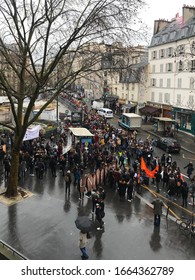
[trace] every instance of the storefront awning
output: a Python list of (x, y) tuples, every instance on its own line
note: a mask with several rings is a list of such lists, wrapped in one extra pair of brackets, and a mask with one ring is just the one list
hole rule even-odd
[(153, 119), (156, 119), (162, 122), (177, 122), (177, 121), (170, 118), (164, 117), (156, 117)]
[(139, 109), (139, 112), (143, 114), (150, 115), (159, 115), (161, 113), (161, 109), (159, 108), (147, 105), (144, 107)]
[(106, 101), (116, 101), (120, 98), (118, 96), (114, 95), (107, 95), (104, 97)]
[(79, 127), (74, 128), (70, 127), (69, 129), (73, 134), (75, 136), (80, 137), (84, 137), (82, 136), (86, 137), (90, 137), (94, 136), (88, 129)]

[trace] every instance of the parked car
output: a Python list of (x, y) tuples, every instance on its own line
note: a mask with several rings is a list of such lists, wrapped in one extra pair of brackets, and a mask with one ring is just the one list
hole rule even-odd
[(168, 153), (179, 153), (181, 149), (181, 146), (179, 142), (178, 144), (178, 141), (172, 138), (164, 137), (162, 137), (157, 140), (156, 140), (154, 144), (155, 144), (155, 146), (160, 148), (164, 150)]
[(113, 118), (113, 111), (111, 109), (105, 108), (101, 108), (97, 111), (98, 115), (102, 116), (106, 118)]

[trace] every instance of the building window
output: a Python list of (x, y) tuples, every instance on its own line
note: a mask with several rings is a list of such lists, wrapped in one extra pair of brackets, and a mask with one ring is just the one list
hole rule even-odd
[(154, 79), (151, 79), (151, 86), (156, 86), (156, 79), (152, 78)]
[(170, 94), (169, 93), (165, 93), (164, 98), (164, 103), (170, 103)]
[(182, 79), (180, 78), (178, 78), (178, 89), (181, 89), (182, 87)]
[(124, 90), (124, 83), (122, 83), (122, 90)]
[(178, 63), (178, 71), (182, 71), (183, 69), (183, 62), (180, 60)]
[(160, 85), (159, 85), (161, 89), (163, 86), (163, 79), (160, 79)]
[(194, 55), (195, 55), (195, 41), (193, 41), (190, 46), (191, 54)]
[(163, 64), (160, 64), (160, 73), (163, 73)]
[(180, 54), (184, 54), (185, 52), (185, 46), (183, 43), (181, 46), (180, 44), (177, 48), (177, 53)]
[(136, 84), (132, 83), (132, 90), (135, 90), (135, 85)]
[(169, 34), (163, 34), (162, 37), (162, 42), (165, 43), (167, 41), (168, 35)]
[(190, 89), (193, 90), (194, 90), (195, 86), (194, 87), (195, 79), (195, 78), (191, 77), (190, 80)]
[(153, 51), (152, 54), (152, 59), (156, 59), (157, 58), (156, 51)]
[(152, 73), (155, 73), (155, 65), (152, 65)]
[(134, 98), (134, 94), (131, 94), (131, 99), (133, 102)]
[(162, 99), (163, 95), (161, 91), (159, 94), (159, 102), (160, 102), (164, 101)]
[(172, 67), (173, 67), (172, 63), (168, 63), (166, 64), (167, 72), (171, 72), (172, 71)]
[(129, 90), (129, 84), (126, 84), (126, 90)]
[(195, 71), (195, 60), (191, 60), (191, 67), (190, 71), (193, 72)]
[(176, 31), (174, 31), (170, 33), (170, 39), (173, 40), (174, 40), (176, 35)]
[(181, 105), (181, 94), (177, 94), (177, 100), (176, 105)]
[(171, 79), (169, 77), (167, 80), (167, 88), (170, 88), (171, 86)]
[(173, 53), (173, 48), (171, 47), (170, 46), (167, 50), (167, 55), (168, 57), (172, 57)]
[(159, 50), (159, 57), (162, 58), (164, 57), (164, 49), (160, 49), (162, 50)]

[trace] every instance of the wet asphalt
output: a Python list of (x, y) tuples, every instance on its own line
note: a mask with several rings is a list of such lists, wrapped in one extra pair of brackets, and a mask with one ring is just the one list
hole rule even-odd
[[(80, 260), (80, 252), (78, 246), (78, 241), (79, 231), (76, 227), (74, 222), (78, 215), (85, 215), (92, 219), (94, 218), (91, 213), (92, 201), (85, 196), (84, 201), (80, 203), (78, 191), (76, 187), (72, 185), (70, 197), (65, 195), (65, 186), (62, 174), (58, 171), (56, 178), (52, 178), (49, 170), (43, 180), (39, 180), (34, 177), (27, 177), (23, 182), (21, 181), (19, 185), (31, 191), (34, 195), (14, 205), (8, 207), (0, 203), (0, 211), (1, 215), (0, 224), (0, 239), (4, 241), (24, 255), (29, 259), (36, 260)], [(126, 200), (120, 201), (117, 192), (108, 186), (104, 186), (107, 194), (105, 202), (105, 225), (103, 231), (97, 231), (97, 222), (94, 220), (94, 227), (87, 248), (91, 260), (146, 260), (159, 259), (166, 260), (170, 259), (187, 260), (195, 260), (195, 238), (184, 236), (177, 227), (175, 222), (171, 219), (162, 217), (160, 229), (153, 226), (153, 213), (151, 207), (146, 204), (153, 200), (151, 193), (146, 190), (142, 190), (142, 198), (136, 197), (131, 203)]]
[[(76, 187), (71, 184), (71, 192), (70, 196), (65, 196), (65, 184), (62, 175), (58, 170), (56, 178), (52, 178), (49, 169), (47, 173), (41, 181), (35, 177), (26, 176), (25, 180), (21, 180), (19, 186), (31, 191), (33, 195), (11, 206), (6, 206), (0, 202), (0, 239), (2, 240), (17, 250), (29, 259), (36, 260), (80, 260), (80, 252), (78, 246), (79, 231), (76, 227), (74, 222), (79, 215), (86, 215), (95, 222), (87, 248), (90, 260), (177, 260), (195, 260), (195, 238), (183, 235), (172, 218), (167, 218), (162, 215), (160, 228), (153, 226), (153, 213), (152, 209), (149, 205), (154, 197), (148, 190), (143, 189), (141, 196), (136, 197), (131, 203), (126, 200), (121, 202), (117, 192), (108, 186), (104, 186), (107, 195), (105, 201), (105, 216), (104, 220), (105, 224), (103, 231), (97, 231), (97, 224), (94, 217), (91, 213), (92, 203), (85, 195), (84, 202), (79, 201), (79, 195)], [(4, 190), (4, 182), (0, 182), (0, 191)], [(180, 216), (186, 215), (186, 212), (180, 209)], [(160, 194), (164, 195), (163, 189)]]

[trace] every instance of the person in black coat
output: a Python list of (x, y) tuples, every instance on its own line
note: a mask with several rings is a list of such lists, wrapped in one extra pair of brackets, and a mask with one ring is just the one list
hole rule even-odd
[(160, 172), (158, 171), (157, 170), (154, 176), (156, 181), (156, 188), (158, 194), (160, 191), (159, 187), (161, 180), (162, 177)]
[(187, 204), (188, 194), (188, 190), (189, 192), (188, 186), (186, 182), (183, 182), (182, 186), (181, 187), (182, 202), (182, 207), (186, 207), (187, 209)]
[(56, 170), (57, 162), (54, 156), (52, 156), (49, 162), (49, 166), (51, 170), (52, 177), (56, 177)]
[(95, 210), (96, 218), (97, 222), (98, 220), (99, 226), (97, 229), (98, 230), (103, 230), (103, 226), (104, 222), (102, 220), (102, 210), (99, 203), (97, 203), (96, 206), (96, 212)]
[(133, 180), (130, 176), (130, 179), (128, 181), (126, 187), (127, 185), (127, 199), (130, 203), (132, 201), (133, 197), (133, 186), (134, 188), (133, 181)]
[(160, 226), (160, 222), (162, 213), (162, 209), (163, 205), (164, 205), (162, 201), (157, 197), (156, 199), (152, 201), (153, 206), (154, 222), (154, 226)]
[(121, 178), (119, 181), (118, 187), (118, 191), (120, 199), (120, 201), (124, 201), (125, 197), (127, 184), (126, 183), (125, 178)]
[(193, 164), (194, 163), (190, 162), (183, 168), (186, 169), (187, 167), (187, 174), (189, 178), (191, 177), (192, 173), (194, 170)]
[(168, 189), (169, 177), (168, 171), (166, 167), (162, 173), (162, 179), (163, 185), (162, 186), (164, 189), (164, 185), (166, 189)]
[(170, 200), (173, 200), (173, 196), (175, 195), (177, 190), (176, 187), (176, 182), (174, 177), (173, 174), (170, 174), (169, 179), (168, 188), (167, 193)]

